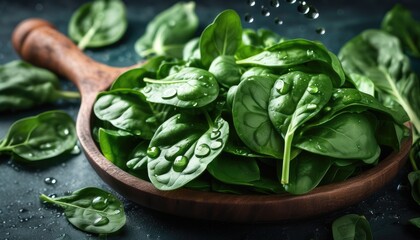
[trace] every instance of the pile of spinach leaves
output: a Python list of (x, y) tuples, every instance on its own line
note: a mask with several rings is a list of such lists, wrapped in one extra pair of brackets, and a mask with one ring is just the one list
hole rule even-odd
[[(160, 190), (173, 190), (181, 187), (232, 193), (281, 193), (304, 194), (319, 185), (345, 180), (362, 169), (377, 164), (383, 149), (398, 150), (406, 129), (403, 124), (409, 119), (403, 108), (383, 104), (368, 92), (357, 89), (366, 76), (346, 74), (338, 58), (320, 43), (302, 39), (286, 40), (271, 31), (242, 29), (240, 17), (234, 10), (224, 10), (202, 32), (199, 38), (192, 38), (197, 24), (191, 4), (179, 3), (151, 21), (144, 36), (136, 44), (137, 51), (149, 59), (142, 67), (128, 71), (117, 78), (109, 90), (99, 94), (94, 105), (94, 122), (93, 133), (105, 157), (122, 169), (151, 183)], [(183, 28), (176, 28), (177, 34), (186, 38), (167, 38), (162, 29), (178, 24), (171, 16), (171, 11), (179, 11), (195, 21)]]

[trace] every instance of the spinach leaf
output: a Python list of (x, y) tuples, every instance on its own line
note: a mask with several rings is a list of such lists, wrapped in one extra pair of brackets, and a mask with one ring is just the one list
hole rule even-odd
[(48, 103), (53, 103), (60, 99), (80, 99), (80, 95), (78, 92), (64, 91), (60, 90), (60, 84), (56, 75), (47, 70), (39, 68), (20, 60), (16, 60), (8, 63), (0, 67), (0, 112), (6, 111), (30, 109), (36, 106)]
[(115, 127), (146, 139), (151, 139), (151, 138), (159, 125), (162, 118), (162, 113), (157, 112), (146, 100), (145, 96), (138, 91), (129, 89), (119, 89), (101, 93), (98, 96), (93, 109), (96, 117), (101, 120), (111, 123)]
[(147, 153), (148, 155), (148, 171), (149, 177), (154, 186), (161, 190), (171, 190), (179, 188), (183, 186), (197, 177), (206, 169), (207, 165), (215, 159), (220, 154), (224, 147), (228, 137), (229, 131), (228, 123), (221, 118), (217, 118), (214, 122), (198, 121), (197, 116), (190, 116), (186, 114), (177, 114), (166, 121), (158, 128), (150, 143)]
[(350, 113), (344, 113), (337, 116), (325, 123), (316, 127), (310, 128), (306, 131), (297, 135), (295, 141), (295, 146), (309, 152), (335, 158), (350, 159), (369, 159), (374, 156), (378, 157), (378, 149), (380, 153), (380, 149), (375, 137), (375, 129), (368, 118), (364, 114)]
[(139, 38), (135, 44), (135, 51), (142, 57), (147, 57), (152, 54), (173, 57), (182, 58), (184, 46), (185, 44), (195, 33), (199, 23), (198, 18), (194, 11), (195, 7), (195, 2), (180, 2), (168, 9), (155, 16), (153, 20), (148, 23), (146, 30), (143, 36)]
[(127, 132), (120, 130), (119, 131), (100, 128), (98, 133), (99, 141), (99, 145), (102, 153), (107, 159), (120, 168), (124, 170), (126, 169), (126, 163), (129, 157), (130, 151), (136, 146), (139, 141), (135, 136)]
[(110, 90), (123, 89), (140, 89), (144, 87), (146, 85), (143, 80), (144, 77), (149, 77), (151, 74), (145, 68), (141, 67), (142, 68), (137, 68), (131, 69), (125, 72), (118, 77), (112, 84)]
[(241, 76), (241, 71), (238, 65), (236, 64), (235, 59), (233, 56), (228, 56), (222, 55), (214, 59), (209, 68), (209, 72), (213, 74), (216, 78), (218, 82), (219, 83), (223, 86), (228, 87), (238, 84), (240, 80)]
[(411, 12), (406, 8), (400, 4), (396, 4), (389, 12), (387, 12), (382, 21), (381, 28), (385, 31), (399, 38), (404, 48), (411, 54), (416, 57), (420, 57), (420, 22), (416, 21), (412, 16)]
[(411, 186), (411, 194), (414, 200), (420, 205), (420, 172), (418, 169), (417, 171), (411, 172), (408, 174), (408, 178)]
[(114, 43), (121, 39), (127, 28), (127, 22), (125, 6), (123, 2), (119, 0), (94, 0), (96, 1), (86, 3), (79, 8), (72, 16), (68, 28), (69, 37), (74, 41), (78, 43), (78, 47), (83, 50), (87, 47), (103, 47)]
[(418, 218), (414, 218), (409, 220), (409, 223), (417, 227), (418, 228), (420, 228), (420, 217)]
[(198, 108), (207, 105), (215, 100), (219, 93), (219, 87), (217, 81), (213, 75), (207, 71), (199, 68), (185, 67), (177, 73), (170, 75), (164, 79), (156, 80), (147, 78), (143, 81), (147, 83), (147, 86), (141, 90), (146, 97), (148, 102), (167, 104), (184, 108)]
[(270, 97), (270, 93), (276, 79), (264, 76), (254, 76), (243, 81), (239, 84), (233, 101), (232, 112), (234, 126), (239, 137), (247, 147), (258, 153), (268, 155), (279, 158), (281, 158), (283, 154), (283, 148), (284, 144), (283, 139), (276, 130), (275, 127), (270, 120), (268, 112), (268, 106)]
[(72, 225), (79, 229), (90, 233), (103, 234), (113, 233), (121, 229), (126, 224), (126, 217), (122, 203), (115, 196), (101, 189), (91, 187), (78, 190), (67, 196), (52, 198), (42, 194), (40, 195), (40, 199), (48, 203), (51, 203), (64, 208), (64, 212), (67, 219)]
[(382, 103), (387, 106), (400, 105), (404, 108), (414, 126), (413, 138), (414, 142), (418, 137), (418, 133), (420, 130), (420, 98), (417, 96), (420, 91), (420, 82), (417, 76), (411, 71), (408, 57), (404, 55), (401, 49), (399, 41), (397, 38), (385, 32), (378, 30), (366, 30), (345, 44), (338, 55), (342, 63), (343, 67), (348, 74), (355, 73), (363, 75), (372, 80), (375, 85), (375, 91), (378, 93)]
[(324, 74), (309, 74), (299, 71), (295, 71), (283, 75), (277, 80), (271, 90), (268, 108), (268, 114), (271, 121), (274, 126), (284, 137), (284, 145), (283, 162), (281, 182), (286, 185), (289, 181), (289, 166), (291, 158), (292, 143), (295, 131), (299, 127), (310, 119), (317, 115), (329, 100), (332, 94), (332, 83), (330, 78)]
[(129, 159), (126, 164), (128, 168), (135, 171), (141, 169), (147, 169), (147, 150), (149, 145), (149, 141), (144, 141), (140, 143), (139, 143), (130, 154)]
[(334, 240), (348, 240), (352, 239), (357, 240), (373, 240), (371, 229), (369, 223), (364, 216), (360, 216), (355, 214), (348, 214), (337, 219), (333, 222), (332, 227), (333, 236)]
[(11, 126), (6, 135), (0, 142), (0, 154), (11, 154), (15, 159), (30, 163), (50, 159), (72, 150), (76, 145), (77, 139), (74, 121), (67, 113), (60, 111), (47, 111), (36, 116), (24, 118), (17, 121)]
[(331, 159), (318, 155), (312, 154), (307, 152), (303, 152), (290, 162), (290, 175), (289, 184), (285, 185), (285, 190), (292, 194), (304, 194), (314, 189), (321, 181), (329, 169), (332, 163)]
[(200, 38), (193, 38), (185, 44), (183, 51), (183, 59), (184, 61), (188, 61), (194, 59), (201, 59), (200, 52), (200, 48), (199, 44), (200, 42)]
[(219, 56), (225, 55), (229, 55), (233, 56), (240, 45), (242, 40), (242, 29), (241, 20), (239, 16), (235, 11), (231, 10), (225, 10), (218, 15), (213, 22), (205, 28), (201, 35), (200, 40), (200, 50), (201, 60), (204, 66), (209, 66), (214, 59)]
[(242, 159), (237, 156), (228, 154), (221, 154), (212, 161), (207, 167), (208, 172), (215, 178), (220, 181), (229, 184), (241, 185), (245, 185), (252, 186), (252, 182), (256, 181), (260, 179), (260, 171), (257, 162), (255, 158), (244, 158)]
[(332, 78), (334, 86), (338, 87), (344, 84), (345, 78), (344, 72), (340, 63), (340, 62), (335, 55), (327, 50), (322, 44), (304, 39), (295, 39), (291, 40), (287, 40), (279, 43), (268, 48), (264, 51), (248, 58), (237, 61), (238, 65), (250, 65), (274, 68), (281, 68), (288, 69), (289, 67), (313, 61), (320, 62), (333, 69), (333, 72), (338, 76)]

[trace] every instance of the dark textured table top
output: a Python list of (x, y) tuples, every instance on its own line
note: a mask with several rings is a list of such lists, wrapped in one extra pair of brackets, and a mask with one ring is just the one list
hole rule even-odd
[[(91, 167), (82, 152), (71, 156), (49, 166), (29, 167), (18, 163), (5, 156), (0, 156), (0, 239), (94, 239), (98, 236), (79, 231), (67, 222), (61, 211), (41, 203), (38, 197), (40, 193), (61, 195), (88, 186), (94, 186), (110, 191), (123, 201), (127, 216), (127, 225), (117, 234), (109, 236), (106, 239), (332, 239), (331, 224), (333, 220), (347, 213), (363, 214), (371, 224), (374, 239), (420, 239), (420, 230), (408, 225), (408, 219), (420, 216), (420, 208), (411, 198), (406, 177), (408, 166), (385, 188), (363, 201), (353, 206), (314, 218), (288, 222), (257, 224), (235, 224), (185, 219), (150, 210), (126, 200), (103, 182)], [(306, 1), (318, 7), (320, 17), (315, 20), (307, 19), (296, 11), (296, 4), (291, 5), (282, 0), (279, 8), (270, 8), (271, 14), (269, 18), (260, 15), (261, 4), (270, 7), (270, 1), (257, 0), (256, 6), (250, 7), (245, 0), (224, 1), (213, 0), (211, 1), (197, 1), (197, 11), (200, 17), (200, 27), (204, 27), (222, 10), (228, 8), (236, 9), (242, 17), (247, 13), (253, 14), (255, 21), (250, 24), (244, 22), (244, 26), (255, 28), (264, 27), (272, 29), (289, 38), (307, 38), (321, 41), (332, 51), (336, 53), (345, 42), (363, 30), (369, 28), (379, 28), (382, 17), (395, 3), (400, 2), (412, 10), (416, 17), (420, 20), (420, 2), (416, 0), (393, 1), (389, 0), (370, 0)], [(18, 23), (26, 18), (39, 17), (52, 22), (61, 32), (66, 33), (68, 22), (73, 11), (85, 1), (73, 1), (59, 0), (22, 1), (18, 0), (12, 1), (0, 0), (0, 65), (19, 58), (12, 48), (10, 39), (13, 30)], [(120, 42), (109, 47), (95, 50), (85, 50), (87, 54), (98, 61), (115, 66), (129, 66), (140, 60), (134, 51), (134, 42), (144, 31), (145, 24), (157, 13), (172, 5), (175, 1), (127, 1), (128, 19), (129, 23), (128, 32)], [(78, 101), (41, 107), (11, 114), (0, 113), (0, 138), (2, 138), (11, 124), (18, 119), (53, 109), (63, 109), (76, 119), (79, 103)], [(63, 88), (76, 89), (73, 85), (63, 79)], [(315, 30), (322, 27), (327, 31), (324, 35), (317, 34)], [(282, 25), (276, 25), (273, 20), (277, 17), (284, 21)], [(420, 71), (418, 59), (414, 64), (418, 74)], [(44, 180), (47, 178), (57, 179), (54, 184)]]

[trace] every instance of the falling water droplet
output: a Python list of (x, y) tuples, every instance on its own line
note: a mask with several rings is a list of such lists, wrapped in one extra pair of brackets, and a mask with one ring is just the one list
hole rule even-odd
[(282, 20), (278, 17), (277, 16), (274, 20), (274, 23), (277, 25), (282, 25), (283, 24), (283, 20)]
[(254, 17), (248, 13), (246, 13), (244, 17), (244, 19), (247, 23), (251, 23), (254, 22)]
[(261, 8), (261, 15), (265, 16), (266, 17), (270, 16), (271, 13), (270, 12), (268, 8), (262, 5)]
[(255, 6), (256, 2), (255, 0), (247, 0), (247, 5), (252, 6), (250, 7)]
[(319, 35), (324, 35), (326, 31), (325, 28), (321, 27), (316, 29), (316, 33), (321, 34)]
[(307, 17), (311, 19), (317, 19), (319, 17), (319, 13), (317, 9), (315, 7), (311, 6), (309, 6), (309, 11), (304, 15)]
[(293, 4), (297, 1), (295, 0), (286, 0), (286, 2), (290, 4)]
[(48, 177), (44, 179), (44, 183), (48, 184), (49, 185), (53, 185), (57, 183), (57, 180), (55, 178), (51, 177)]
[(270, 3), (271, 6), (277, 8), (281, 5), (280, 4), (278, 0), (271, 0)]
[(307, 14), (309, 11), (309, 7), (306, 3), (305, 1), (300, 1), (298, 6), (297, 8), (298, 12), (302, 13), (303, 14)]

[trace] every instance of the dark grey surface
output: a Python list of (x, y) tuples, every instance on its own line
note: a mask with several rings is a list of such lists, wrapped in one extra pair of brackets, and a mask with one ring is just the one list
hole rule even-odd
[[(72, 227), (58, 209), (42, 204), (38, 199), (39, 193), (63, 195), (68, 191), (73, 191), (83, 187), (94, 186), (113, 192), (123, 201), (127, 215), (127, 224), (120, 233), (106, 237), (110, 239), (272, 239), (331, 239), (331, 224), (334, 219), (348, 213), (364, 214), (370, 222), (375, 239), (420, 239), (420, 231), (407, 224), (408, 219), (420, 216), (420, 207), (415, 204), (411, 198), (406, 177), (408, 166), (384, 189), (358, 204), (339, 211), (312, 218), (297, 221), (261, 224), (233, 224), (186, 219), (157, 212), (134, 204), (108, 187), (96, 174), (89, 164), (84, 155), (80, 153), (63, 159), (52, 166), (28, 167), (15, 162), (7, 157), (0, 157), (0, 239), (94, 239), (98, 236), (82, 232)], [(420, 20), (420, 4), (419, 0), (391, 1), (372, 0), (306, 1), (318, 7), (321, 16), (316, 20), (309, 20), (296, 11), (297, 4), (290, 5), (280, 0), (281, 7), (277, 9), (271, 8), (271, 16), (266, 18), (259, 14), (261, 4), (269, 6), (271, 1), (258, 1), (254, 8), (247, 6), (246, 0), (198, 1), (197, 10), (201, 19), (200, 27), (204, 27), (223, 9), (232, 8), (238, 11), (241, 16), (248, 12), (254, 14), (255, 20), (252, 24), (244, 23), (244, 27), (263, 27), (270, 28), (289, 38), (301, 37), (321, 41), (336, 54), (345, 42), (366, 28), (378, 28), (384, 13), (397, 2), (402, 2), (413, 11), (416, 17)], [(72, 13), (83, 1), (68, 1), (64, 0), (46, 1), (10, 1), (0, 0), (0, 65), (19, 58), (11, 46), (10, 38), (13, 29), (21, 20), (32, 17), (39, 17), (51, 21), (62, 32), (66, 33), (69, 19)], [(96, 50), (86, 50), (87, 54), (97, 60), (113, 66), (124, 66), (134, 64), (139, 60), (133, 48), (135, 40), (143, 33), (145, 24), (157, 13), (173, 4), (176, 1), (143, 1), (127, 1), (129, 26), (128, 32), (120, 42), (110, 47)], [(9, 126), (18, 119), (52, 109), (63, 109), (76, 118), (79, 102), (71, 102), (37, 108), (32, 110), (15, 113), (0, 113), (0, 139), (4, 136)], [(44, 183), (46, 177), (53, 177), (58, 180), (54, 185)], [(325, 27), (327, 34), (321, 35), (314, 33), (317, 27)], [(278, 15), (285, 23), (279, 26), (272, 23)], [(73, 85), (63, 80), (64, 88), (74, 89)], [(418, 74), (420, 70), (418, 60), (415, 64)]]

